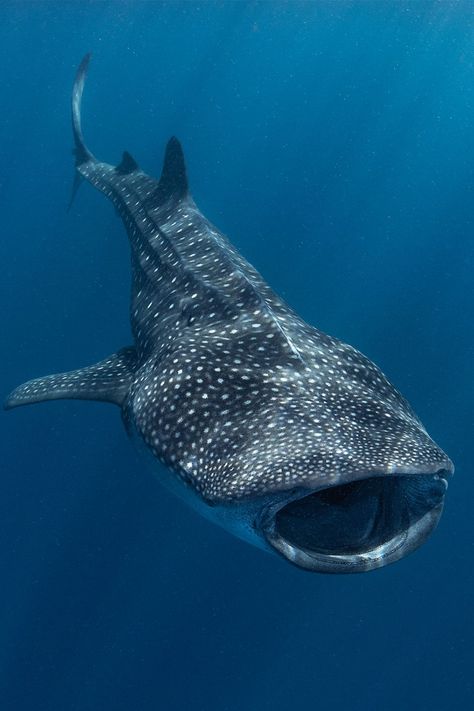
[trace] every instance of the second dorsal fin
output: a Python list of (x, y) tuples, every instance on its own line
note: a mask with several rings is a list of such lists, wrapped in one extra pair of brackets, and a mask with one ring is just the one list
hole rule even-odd
[(124, 151), (121, 162), (116, 166), (115, 171), (120, 174), (128, 174), (138, 169), (139, 168), (138, 164), (135, 160), (131, 155), (131, 154), (126, 151)]

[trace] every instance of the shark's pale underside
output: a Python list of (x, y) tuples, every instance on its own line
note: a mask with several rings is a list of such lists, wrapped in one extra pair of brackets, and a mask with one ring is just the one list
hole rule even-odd
[(189, 194), (182, 148), (174, 137), (168, 142), (160, 181), (147, 176), (127, 152), (117, 167), (98, 161), (85, 146), (80, 125), (80, 107), (89, 56), (80, 65), (74, 86), (72, 103), (77, 179), (85, 179), (110, 198), (122, 218), (130, 241), (133, 273), (131, 319), (134, 343), (91, 367), (32, 380), (14, 390), (6, 402), (7, 408), (61, 397), (108, 401), (120, 406), (127, 429), (162, 466), (157, 466), (159, 477), (208, 516), (247, 540), (278, 553), (296, 565), (314, 571), (340, 573), (366, 571), (397, 560), (419, 546), (435, 527), (441, 515), (447, 483), (454, 465), (432, 440), (410, 406), (375, 365), (354, 348), (306, 324), (273, 291), (227, 240), (201, 213)]

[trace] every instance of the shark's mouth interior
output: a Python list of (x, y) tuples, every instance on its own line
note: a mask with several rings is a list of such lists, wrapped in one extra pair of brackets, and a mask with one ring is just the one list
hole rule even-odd
[(317, 491), (290, 502), (277, 511), (272, 522), (270, 535), (266, 538), (279, 552), (296, 564), (309, 569), (325, 572), (355, 572), (381, 566), (398, 559), (419, 546), (436, 526), (442, 511), (444, 496), (447, 487), (446, 472), (440, 471), (435, 474), (380, 476), (363, 479)]

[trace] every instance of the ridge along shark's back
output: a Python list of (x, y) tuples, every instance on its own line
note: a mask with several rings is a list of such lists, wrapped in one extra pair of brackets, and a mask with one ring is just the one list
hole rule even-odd
[(393, 562), (419, 546), (438, 524), (452, 463), (431, 439), (408, 404), (377, 367), (355, 349), (305, 324), (270, 288), (259, 274), (200, 212), (189, 194), (183, 151), (176, 137), (168, 142), (160, 181), (147, 176), (127, 151), (117, 167), (96, 160), (82, 137), (80, 108), (89, 56), (79, 68), (73, 92), (72, 113), (77, 175), (75, 189), (84, 178), (111, 199), (126, 227), (132, 254), (132, 290), (131, 321), (134, 343), (93, 366), (32, 381), (16, 389), (6, 402), (7, 407), (64, 397), (111, 401), (121, 407), (128, 431), (144, 443), (148, 453), (168, 467), (168, 476), (160, 469), (160, 478), (172, 484), (199, 509), (239, 535), (307, 569), (326, 572), (354, 572), (368, 570)]

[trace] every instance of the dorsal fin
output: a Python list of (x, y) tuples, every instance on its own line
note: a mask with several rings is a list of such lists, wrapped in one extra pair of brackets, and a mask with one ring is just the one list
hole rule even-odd
[(162, 171), (158, 186), (150, 198), (153, 207), (157, 207), (170, 199), (178, 200), (186, 196), (188, 192), (188, 185), (184, 157), (181, 145), (176, 137), (172, 137), (167, 143)]
[(117, 173), (125, 175), (139, 169), (138, 164), (128, 151), (124, 151), (121, 162), (116, 166), (115, 170)]

